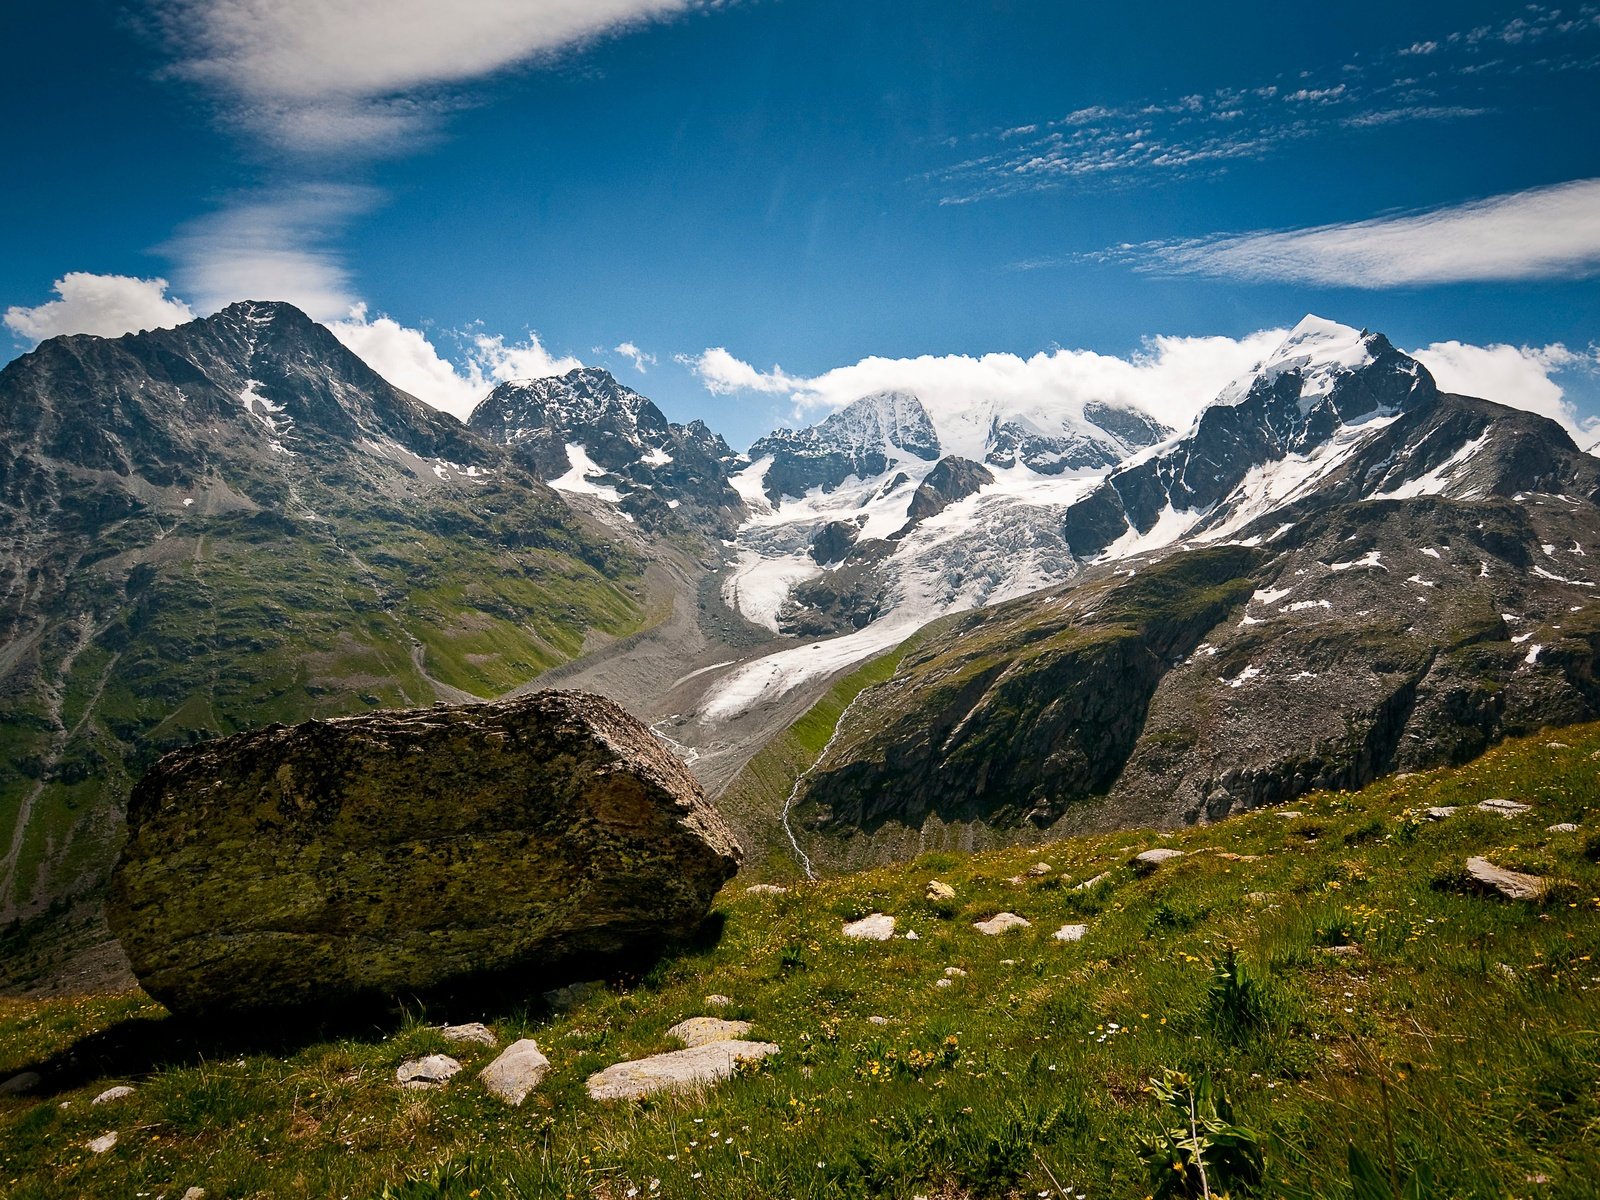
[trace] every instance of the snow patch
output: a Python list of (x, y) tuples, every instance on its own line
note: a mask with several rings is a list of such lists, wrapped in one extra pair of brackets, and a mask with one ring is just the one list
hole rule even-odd
[(549, 482), (552, 488), (570, 493), (590, 495), (612, 503), (618, 503), (623, 497), (615, 488), (591, 482), (596, 477), (603, 477), (608, 473), (591, 459), (584, 446), (578, 443), (567, 443), (566, 450), (570, 468), (568, 472)]

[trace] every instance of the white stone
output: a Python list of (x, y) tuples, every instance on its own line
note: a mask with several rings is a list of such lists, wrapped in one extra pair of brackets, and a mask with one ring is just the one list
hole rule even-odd
[(519, 1106), (530, 1092), (539, 1085), (549, 1070), (550, 1063), (532, 1039), (522, 1039), (511, 1044), (479, 1074), (490, 1093), (512, 1105)]
[(1050, 864), (1042, 861), (1036, 863), (1030, 867), (1025, 873), (1028, 877), (1038, 878), (1050, 874), (1053, 869)]
[(732, 999), (726, 995), (718, 994), (711, 994), (704, 997), (704, 1002), (708, 1007), (721, 1008), (731, 1007), (733, 1003)]
[(195, 1186), (187, 1189), (183, 1194), (181, 1200), (206, 1200), (206, 1190), (200, 1187)]
[(934, 987), (939, 988), (948, 988), (953, 986), (953, 980), (946, 978), (940, 978), (935, 981)]
[(919, 939), (919, 935), (913, 930), (908, 930), (904, 936), (905, 940), (915, 941)]
[(1531, 806), (1503, 798), (1492, 798), (1482, 802), (1476, 806), (1481, 811), (1497, 813), (1508, 819), (1529, 812)]
[(1110, 872), (1103, 872), (1074, 886), (1074, 891), (1087, 891), (1097, 886), (1110, 877)]
[(1470, 877), (1479, 884), (1493, 890), (1505, 898), (1515, 900), (1538, 900), (1549, 886), (1543, 878), (1500, 868), (1485, 858), (1473, 857), (1467, 860), (1466, 869)]
[(94, 1106), (111, 1102), (133, 1094), (134, 1090), (131, 1086), (123, 1085), (118, 1085), (105, 1090), (96, 1096), (91, 1102)]
[(876, 1026), (886, 1026), (892, 1023), (890, 1019), (879, 1015), (874, 1015), (867, 1018), (868, 1022)]
[(1053, 936), (1055, 940), (1066, 942), (1074, 942), (1082, 940), (1088, 929), (1087, 925), (1070, 923), (1064, 925), (1057, 930)]
[(1548, 826), (1546, 831), (1551, 833), (1566, 834), (1575, 833), (1579, 831), (1579, 826), (1573, 823), (1567, 822), (1562, 822)]
[(1302, 817), (1303, 813), (1297, 810), (1277, 810), (1275, 815), (1284, 819), (1298, 819)]
[(751, 1022), (701, 1016), (686, 1019), (667, 1030), (667, 1036), (680, 1042), (687, 1047), (693, 1047), (718, 1041), (743, 1039), (751, 1030)]
[(441, 1035), (445, 1040), (456, 1043), (477, 1044), (492, 1047), (498, 1044), (494, 1033), (481, 1023), (473, 1023), (445, 1026), (441, 1028)]
[(1430, 806), (1424, 810), (1424, 814), (1429, 820), (1438, 821), (1449, 819), (1459, 810), (1453, 806)]
[(1011, 930), (1030, 927), (1031, 923), (1019, 915), (1008, 912), (1002, 912), (987, 920), (974, 923), (974, 928), (988, 936), (995, 936)]
[(99, 1154), (110, 1151), (118, 1142), (118, 1132), (112, 1131), (90, 1140), (87, 1144), (87, 1149), (94, 1153)]
[(749, 886), (745, 889), (746, 895), (780, 895), (787, 894), (788, 888), (778, 885), (761, 883)]
[(967, 971), (961, 968), (954, 966), (949, 966), (944, 969), (944, 976), (951, 978), (958, 978), (967, 976)]
[(757, 1060), (779, 1052), (779, 1046), (771, 1043), (726, 1040), (616, 1064), (590, 1077), (587, 1082), (588, 1094), (595, 1100), (635, 1099), (662, 1091), (682, 1092), (698, 1089), (731, 1077), (739, 1062)]
[(939, 880), (932, 880), (926, 885), (925, 898), (930, 901), (945, 901), (952, 900), (957, 896), (953, 887)]
[(401, 1086), (410, 1089), (423, 1089), (441, 1087), (462, 1068), (458, 1061), (446, 1055), (436, 1054), (404, 1062), (397, 1068), (396, 1077)]
[(1132, 864), (1136, 871), (1145, 874), (1152, 872), (1164, 863), (1173, 859), (1183, 856), (1183, 851), (1167, 848), (1154, 848), (1140, 853), (1133, 857)]
[(893, 935), (895, 927), (895, 917), (880, 913), (873, 913), (859, 920), (845, 924), (841, 930), (844, 937), (857, 940), (884, 941), (889, 940)]

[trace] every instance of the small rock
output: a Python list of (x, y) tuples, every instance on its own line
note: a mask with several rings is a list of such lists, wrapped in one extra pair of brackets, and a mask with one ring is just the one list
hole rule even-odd
[(112, 1131), (90, 1140), (86, 1145), (88, 1150), (94, 1153), (99, 1154), (110, 1151), (118, 1142), (118, 1132)]
[(905, 940), (915, 941), (920, 940), (918, 934), (913, 930), (908, 930), (904, 936)]
[(38, 1073), (30, 1071), (24, 1071), (7, 1079), (4, 1083), (0, 1083), (0, 1095), (21, 1095), (33, 1090), (41, 1081), (41, 1077)]
[(1491, 798), (1478, 804), (1477, 808), (1482, 811), (1497, 813), (1507, 818), (1515, 817), (1531, 810), (1529, 805), (1502, 798)]
[(1076, 885), (1073, 890), (1078, 891), (1087, 891), (1097, 886), (1110, 877), (1110, 872), (1103, 872), (1083, 882)]
[(964, 977), (968, 974), (966, 970), (953, 966), (949, 966), (944, 969), (944, 976), (951, 978), (957, 978)]
[(995, 936), (1014, 929), (1031, 927), (1031, 922), (1016, 914), (1008, 912), (1002, 912), (987, 920), (974, 923), (974, 928), (988, 936)]
[(1054, 933), (1053, 939), (1065, 942), (1074, 942), (1082, 940), (1087, 932), (1087, 925), (1079, 923), (1070, 923), (1064, 925)]
[(1262, 904), (1267, 903), (1275, 899), (1276, 893), (1256, 891), (1245, 894), (1245, 899), (1254, 904)]
[(1248, 862), (1257, 861), (1263, 856), (1250, 854), (1242, 854), (1234, 852), (1221, 851), (1217, 851), (1215, 857), (1226, 861), (1241, 862)]
[(891, 1019), (878, 1015), (872, 1015), (867, 1018), (868, 1022), (876, 1026), (886, 1026), (892, 1023)]
[(1050, 864), (1042, 861), (1036, 863), (1030, 867), (1025, 873), (1028, 877), (1038, 878), (1050, 874), (1053, 868)]
[(713, 994), (705, 996), (703, 1001), (708, 1007), (721, 1008), (727, 1008), (732, 1006), (733, 1002), (731, 998), (725, 995), (719, 994)]
[(953, 980), (946, 978), (940, 978), (935, 981), (934, 986), (937, 988), (948, 988), (953, 986)]
[(749, 886), (745, 889), (746, 895), (780, 895), (787, 894), (788, 888), (779, 885), (760, 883)]
[(925, 898), (929, 901), (945, 901), (952, 900), (957, 896), (953, 887), (939, 880), (932, 880), (926, 885)]
[(1497, 970), (1502, 977), (1511, 980), (1515, 980), (1518, 976), (1516, 970), (1508, 964), (1503, 962), (1497, 962), (1495, 965)]
[(206, 1200), (207, 1193), (204, 1188), (195, 1186), (187, 1189), (183, 1194), (181, 1200)]
[(1353, 957), (1360, 956), (1363, 952), (1362, 947), (1356, 944), (1339, 944), (1320, 948), (1320, 953), (1335, 957)]
[(458, 1061), (446, 1055), (436, 1054), (402, 1063), (396, 1072), (396, 1077), (401, 1086), (410, 1089), (424, 1089), (440, 1087), (463, 1068)]
[(1571, 749), (1571, 745), (1557, 741), (1546, 742), (1546, 747), (1553, 750), (1566, 750)]
[(481, 1023), (473, 1023), (445, 1026), (441, 1028), (441, 1035), (445, 1040), (456, 1043), (477, 1044), (492, 1047), (498, 1044), (494, 1033)]
[(678, 1040), (686, 1047), (693, 1047), (717, 1041), (742, 1039), (750, 1032), (751, 1023), (747, 1021), (731, 1020), (703, 1016), (686, 1019), (667, 1030), (667, 1036)]
[(542, 1081), (551, 1065), (532, 1039), (522, 1039), (509, 1046), (481, 1072), (480, 1076), (489, 1092), (512, 1105), (519, 1106), (530, 1092)]
[(603, 981), (586, 981), (571, 984), (543, 993), (543, 999), (552, 1009), (561, 1010), (570, 1009), (605, 989)]
[(1548, 888), (1548, 882), (1541, 877), (1517, 872), (1498, 867), (1485, 858), (1474, 857), (1467, 859), (1466, 870), (1474, 882), (1512, 900), (1538, 900)]
[(1294, 810), (1276, 810), (1275, 815), (1284, 819), (1300, 819), (1303, 815), (1302, 811)]
[(1579, 826), (1573, 823), (1567, 822), (1562, 822), (1548, 826), (1546, 831), (1551, 833), (1566, 834), (1575, 833), (1579, 831)]
[(845, 924), (841, 930), (844, 937), (856, 940), (887, 941), (893, 936), (895, 925), (895, 917), (880, 913), (873, 913), (859, 920)]
[(738, 1062), (757, 1060), (779, 1052), (777, 1044), (726, 1040), (616, 1064), (590, 1077), (587, 1082), (588, 1094), (595, 1100), (635, 1099), (661, 1091), (681, 1092), (698, 1088), (730, 1078)]
[(1183, 856), (1183, 851), (1167, 848), (1155, 848), (1138, 853), (1131, 861), (1135, 870), (1142, 874), (1147, 874), (1152, 872), (1165, 862)]
[(118, 1085), (101, 1092), (90, 1102), (94, 1105), (112, 1102), (133, 1094), (134, 1090), (131, 1086), (123, 1085)]
[(1449, 819), (1459, 810), (1453, 806), (1430, 806), (1424, 810), (1424, 814), (1429, 820), (1438, 821)]

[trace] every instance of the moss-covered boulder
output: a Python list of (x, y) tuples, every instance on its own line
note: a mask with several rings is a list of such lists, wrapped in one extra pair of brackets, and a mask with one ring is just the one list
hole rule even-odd
[(529, 987), (599, 958), (648, 954), (700, 925), (717, 890), (736, 871), (741, 850), (682, 763), (642, 725), (609, 700), (582, 693), (541, 692), (504, 703), (378, 713), (250, 732), (169, 754), (145, 775), (129, 800), (129, 837), (113, 877), (107, 915), (144, 989), (176, 1012), (197, 1015), (342, 1006), (527, 978)]

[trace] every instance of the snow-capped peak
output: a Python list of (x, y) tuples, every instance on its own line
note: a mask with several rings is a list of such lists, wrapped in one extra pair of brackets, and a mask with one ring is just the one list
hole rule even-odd
[(1335, 379), (1340, 375), (1370, 365), (1375, 359), (1372, 344), (1377, 336), (1309, 313), (1294, 328), (1280, 345), (1251, 371), (1230, 383), (1218, 397), (1217, 403), (1233, 405), (1242, 402), (1258, 382), (1270, 387), (1285, 373), (1298, 372), (1302, 381), (1300, 396), (1302, 407), (1307, 408), (1332, 390)]

